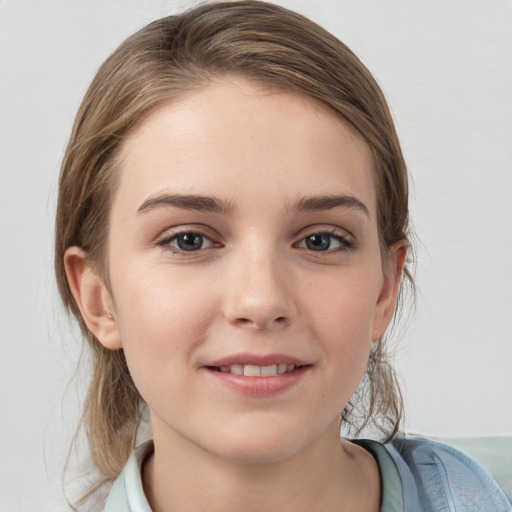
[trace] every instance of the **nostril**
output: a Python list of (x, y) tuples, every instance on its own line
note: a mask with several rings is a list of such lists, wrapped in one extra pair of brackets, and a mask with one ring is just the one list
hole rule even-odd
[(252, 320), (251, 318), (241, 317), (236, 319), (236, 324), (241, 327), (245, 326), (252, 325), (259, 328), (263, 328), (266, 326), (270, 327), (272, 325), (284, 325), (288, 322), (287, 317), (281, 316), (276, 318), (269, 323), (265, 322), (260, 322), (256, 320)]

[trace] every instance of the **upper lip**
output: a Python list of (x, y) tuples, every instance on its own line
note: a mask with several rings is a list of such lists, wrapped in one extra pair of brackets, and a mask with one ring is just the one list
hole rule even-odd
[(229, 366), (237, 364), (244, 365), (266, 366), (282, 364), (302, 366), (309, 364), (304, 361), (288, 355), (282, 354), (266, 354), (264, 355), (248, 353), (237, 353), (239, 354), (234, 354), (209, 362), (205, 366), (216, 367)]

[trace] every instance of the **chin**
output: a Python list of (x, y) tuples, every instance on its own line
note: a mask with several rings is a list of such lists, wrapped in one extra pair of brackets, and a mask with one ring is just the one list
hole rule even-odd
[(276, 425), (268, 424), (264, 426), (256, 426), (241, 430), (224, 432), (214, 445), (213, 454), (229, 461), (240, 464), (276, 464), (290, 459), (314, 442), (316, 436), (302, 431), (295, 426), (286, 428)]

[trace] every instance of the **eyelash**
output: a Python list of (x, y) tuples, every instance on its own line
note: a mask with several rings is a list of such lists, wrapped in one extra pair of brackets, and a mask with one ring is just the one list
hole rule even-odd
[[(311, 233), (302, 237), (294, 246), (312, 253), (320, 253), (331, 254), (337, 252), (349, 251), (357, 248), (356, 240), (351, 236), (334, 229), (324, 229), (311, 232)], [(169, 250), (175, 255), (190, 256), (201, 251), (214, 247), (218, 248), (224, 246), (212, 240), (210, 236), (202, 231), (197, 229), (180, 230), (157, 241), (156, 245)], [(192, 235), (197, 237), (201, 237), (201, 246), (196, 250), (187, 251), (171, 245), (171, 242), (176, 241), (181, 237)], [(329, 245), (326, 250), (315, 251), (307, 246), (307, 240), (317, 236), (330, 236)], [(330, 247), (333, 239), (338, 242), (339, 246), (333, 249)], [(206, 247), (203, 246), (205, 240), (211, 243)], [(306, 247), (300, 247), (304, 243)]]
[[(156, 242), (157, 245), (168, 250), (177, 255), (189, 256), (202, 250), (212, 247), (222, 247), (222, 244), (214, 242), (209, 235), (198, 229), (184, 229), (166, 236)], [(192, 235), (202, 237), (202, 246), (205, 240), (209, 241), (210, 245), (207, 248), (201, 247), (197, 250), (193, 250), (189, 251), (180, 249), (179, 247), (175, 247), (171, 245), (171, 242), (176, 241), (181, 237), (187, 236), (185, 235)]]
[[(301, 238), (301, 240), (295, 245), (303, 244), (301, 243), (307, 244), (307, 240), (315, 236), (328, 236), (332, 239), (336, 240), (339, 244), (339, 246), (333, 249), (330, 248), (331, 242), (327, 250), (321, 251), (316, 251), (309, 249), (311, 252), (322, 253), (327, 253), (331, 254), (335, 252), (340, 252), (352, 250), (357, 247), (355, 239), (351, 236), (345, 233), (341, 233), (341, 232), (335, 229), (324, 229), (322, 230), (314, 231), (307, 235)], [(305, 247), (306, 251), (309, 247)]]

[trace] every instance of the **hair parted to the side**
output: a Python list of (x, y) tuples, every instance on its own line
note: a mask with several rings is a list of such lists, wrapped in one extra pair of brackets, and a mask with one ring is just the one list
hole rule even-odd
[[(392, 244), (409, 239), (407, 171), (391, 116), (382, 92), (370, 73), (353, 53), (334, 36), (304, 17), (278, 6), (258, 1), (207, 3), (185, 13), (155, 21), (127, 39), (102, 65), (86, 94), (77, 115), (61, 169), (56, 225), (55, 268), (60, 293), (65, 306), (77, 319), (85, 337), (92, 349), (94, 370), (84, 408), (83, 417), (94, 463), (107, 479), (114, 479), (120, 472), (134, 446), (137, 430), (145, 405), (132, 380), (122, 350), (108, 350), (88, 331), (70, 291), (63, 262), (66, 250), (72, 246), (80, 246), (108, 283), (108, 273), (105, 264), (108, 248), (110, 204), (115, 191), (118, 166), (116, 158), (126, 135), (160, 104), (178, 98), (206, 85), (213, 77), (238, 76), (274, 87), (301, 92), (325, 104), (351, 123), (364, 137), (372, 151), (374, 178), (377, 193), (378, 227), (383, 261)], [(357, 430), (374, 423), (388, 438), (396, 432), (402, 416), (402, 401), (394, 373), (388, 361), (385, 344), (382, 340), (374, 345), (363, 382), (342, 415), (342, 421)], [(412, 277), (406, 268), (404, 277), (412, 284)]]

